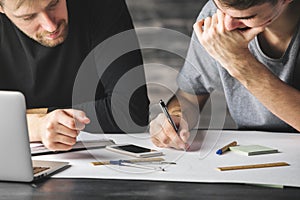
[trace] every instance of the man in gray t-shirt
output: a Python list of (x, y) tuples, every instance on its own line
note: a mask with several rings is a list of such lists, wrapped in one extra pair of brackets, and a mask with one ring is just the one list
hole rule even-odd
[(237, 0), (211, 0), (204, 7), (194, 27), (194, 31), (186, 61), (177, 78), (179, 89), (169, 102), (168, 107), (172, 119), (179, 128), (179, 137), (164, 115), (160, 115), (151, 122), (150, 131), (152, 140), (155, 145), (162, 147), (172, 147), (184, 150), (189, 135), (189, 129), (195, 126), (199, 117), (199, 112), (212, 92), (216, 90), (224, 92), (229, 110), (239, 129), (245, 129), (290, 132), (300, 131), (300, 80), (300, 1), (284, 0), (264, 0), (260, 1), (248, 0), (242, 2)]

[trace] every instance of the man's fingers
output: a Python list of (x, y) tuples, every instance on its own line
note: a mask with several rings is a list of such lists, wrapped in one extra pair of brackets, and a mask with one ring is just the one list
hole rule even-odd
[(151, 137), (152, 143), (158, 147), (163, 148), (167, 147), (167, 146), (161, 143), (157, 138)]
[(163, 126), (163, 131), (168, 138), (169, 139), (168, 144), (171, 147), (178, 149), (184, 149), (185, 147), (185, 143), (176, 132), (173, 127), (168, 121), (166, 118), (165, 123)]
[(152, 122), (151, 123), (150, 133), (153, 138), (155, 138), (157, 146), (162, 147), (167, 147), (171, 145), (172, 139), (174, 137), (177, 135), (174, 129), (163, 114), (161, 114), (154, 120), (156, 121)]
[(75, 130), (79, 130), (79, 131), (84, 129), (86, 124), (90, 122), (90, 120), (86, 117), (84, 112), (70, 109), (66, 110), (59, 110), (55, 111), (54, 117), (57, 119), (58, 119), (58, 123), (59, 123), (64, 126), (65, 126), (70, 129)]
[(156, 146), (161, 147), (172, 147), (178, 149), (183, 149), (185, 148), (185, 144), (176, 132), (173, 127), (165, 116), (164, 114), (160, 114), (155, 120), (151, 121), (150, 126), (150, 133), (152, 141)]
[(204, 19), (203, 19), (199, 21), (198, 21), (193, 25), (193, 29), (194, 29), (196, 36), (197, 34), (198, 39), (199, 39), (203, 32)]
[(60, 150), (68, 150), (76, 143), (76, 139), (80, 131), (84, 129), (86, 124), (89, 123), (89, 119), (86, 116), (84, 112), (77, 110), (70, 109), (66, 110), (56, 110), (44, 116), (44, 122), (45, 132), (42, 133), (42, 140), (45, 145), (48, 149), (57, 151)]
[(185, 142), (183, 143), (187, 143), (190, 136), (190, 133), (186, 131), (182, 131), (180, 132), (180, 136), (182, 140), (183, 141)]
[(63, 125), (58, 125), (55, 130), (54, 130), (56, 134), (60, 134), (68, 137), (75, 138), (79, 135), (79, 131), (78, 130), (74, 130), (70, 129), (67, 127)]
[(256, 37), (257, 35), (265, 30), (265, 27), (256, 27), (252, 28), (244, 32), (243, 33), (244, 36), (246, 40), (247, 41), (249, 42), (254, 39), (255, 35)]
[(159, 114), (155, 119), (150, 122), (150, 133), (151, 137), (155, 138), (156, 136), (157, 135), (162, 134), (163, 130), (162, 126), (163, 126), (162, 122), (164, 118), (163, 114)]
[(179, 133), (180, 137), (184, 143), (188, 143), (187, 142), (190, 136), (190, 132), (189, 131), (187, 122), (183, 120), (181, 120), (181, 125)]
[[(84, 124), (80, 122), (76, 122), (76, 119), (71, 116), (63, 110), (58, 111), (56, 112), (54, 117), (58, 118), (57, 119), (59, 124), (68, 128), (68, 129), (75, 130), (82, 130), (85, 126)], [(58, 115), (60, 116), (57, 116)]]
[(54, 142), (63, 144), (67, 145), (72, 146), (76, 143), (76, 137), (74, 138), (75, 137), (70, 137), (63, 134), (57, 134), (57, 135), (53, 141)]
[(205, 18), (204, 22), (204, 26), (203, 27), (204, 31), (208, 30), (208, 28), (209, 30), (212, 24), (212, 18), (210, 17), (206, 17), (208, 18)]
[(71, 109), (65, 109), (64, 112), (65, 112), (70, 116), (82, 123), (86, 124), (90, 123), (90, 119), (86, 116), (85, 112), (79, 110)]
[(220, 32), (224, 32), (225, 30), (225, 23), (224, 25), (225, 18), (225, 14), (221, 11), (218, 9), (216, 14), (218, 23), (217, 24), (218, 28)]
[(161, 145), (163, 145), (163, 147), (165, 147), (169, 146), (170, 142), (171, 142), (171, 138), (170, 138), (165, 134), (159, 134), (154, 137), (158, 140)]
[(177, 149), (185, 150), (186, 145), (184, 141), (177, 135), (177, 136), (171, 139), (169, 143), (169, 146), (174, 148)]
[(211, 26), (212, 28), (216, 26), (217, 25), (219, 20), (218, 19), (217, 13), (216, 15), (215, 13), (212, 17), (212, 21)]

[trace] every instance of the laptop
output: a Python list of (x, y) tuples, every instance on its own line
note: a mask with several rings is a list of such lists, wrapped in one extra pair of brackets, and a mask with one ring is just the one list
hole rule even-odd
[(28, 132), (26, 114), (26, 109), (25, 98), (23, 94), (19, 92), (9, 91), (0, 91), (0, 161), (1, 159), (0, 168), (0, 181), (30, 182), (49, 175), (68, 166), (68, 162), (40, 161), (42, 160), (32, 160)]

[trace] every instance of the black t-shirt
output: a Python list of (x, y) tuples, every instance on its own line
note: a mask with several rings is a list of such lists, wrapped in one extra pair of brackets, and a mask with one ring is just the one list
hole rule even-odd
[[(123, 97), (121, 93), (126, 94), (126, 91), (114, 91), (114, 87), (123, 75), (137, 67), (142, 65), (141, 51), (137, 50), (126, 52), (117, 58), (99, 75), (95, 94), (91, 100), (84, 97), (80, 100), (74, 100), (81, 94), (76, 92), (77, 97), (74, 98), (74, 84), (83, 62), (97, 45), (114, 35), (133, 28), (132, 22), (126, 5), (123, 0), (67, 0), (69, 20), (69, 33), (67, 38), (64, 43), (52, 48), (46, 47), (31, 39), (22, 32), (4, 15), (0, 13), (0, 90), (14, 90), (21, 91), (26, 97), (27, 108), (34, 108), (47, 107), (51, 109), (60, 108), (68, 108), (72, 107), (84, 109), (86, 106), (80, 106), (80, 103), (85, 103), (89, 101), (94, 101), (89, 105), (94, 105), (92, 109), (96, 108), (96, 114), (102, 130), (88, 130), (92, 131), (117, 132), (139, 132), (148, 122), (148, 107), (149, 103), (145, 84), (137, 89), (130, 97)], [(117, 126), (115, 118), (117, 112), (121, 112), (119, 116), (123, 116), (121, 108), (125, 107), (129, 108), (130, 117), (140, 128), (133, 129), (132, 124), (125, 122), (120, 131), (119, 122)], [(145, 83), (143, 67), (139, 67), (135, 75)], [(119, 104), (112, 107), (111, 99), (113, 95), (119, 96), (119, 100), (114, 104)], [(98, 49), (97, 60), (105, 60), (108, 55), (101, 57)], [(137, 43), (136, 35), (133, 33), (130, 42)], [(111, 47), (117, 49), (123, 46), (122, 39), (119, 44)], [(90, 74), (85, 74), (85, 77), (80, 77), (88, 82)], [(88, 91), (89, 87), (86, 85), (82, 89)], [(93, 67), (98, 71), (102, 66), (98, 66)], [(126, 105), (127, 98), (131, 101)], [(90, 127), (98, 127), (91, 124)], [(93, 123), (98, 120), (92, 119)], [(84, 90), (81, 95), (84, 96)], [(86, 108), (88, 110), (92, 108)]]

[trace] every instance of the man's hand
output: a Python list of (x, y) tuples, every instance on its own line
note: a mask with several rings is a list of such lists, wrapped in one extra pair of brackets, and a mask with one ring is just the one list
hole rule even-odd
[(174, 128), (173, 127), (169, 122), (165, 115), (161, 112), (150, 124), (150, 131), (151, 139), (154, 144), (159, 147), (171, 147), (177, 149), (181, 149), (185, 150), (187, 147), (187, 141), (190, 135), (187, 122), (183, 119), (177, 116), (171, 115), (172, 118), (175, 123), (179, 129), (179, 134), (175, 132)]
[(84, 129), (86, 124), (90, 123), (90, 119), (86, 117), (85, 113), (82, 111), (71, 109), (67, 109), (63, 110), (56, 110), (44, 115), (38, 114), (27, 114), (28, 121), (30, 140), (33, 141), (40, 141), (49, 149), (55, 151), (61, 151), (70, 150), (76, 142), (76, 138), (80, 131)]
[(194, 24), (194, 29), (196, 34), (199, 41), (209, 54), (221, 64), (233, 77), (236, 71), (239, 66), (238, 64), (241, 58), (253, 57), (248, 48), (249, 42), (257, 35), (263, 31), (266, 27), (258, 27), (250, 28), (243, 30), (238, 29), (230, 31), (226, 30), (224, 23), (225, 14), (218, 10), (217, 9), (217, 13), (212, 16), (205, 19), (201, 20)]

